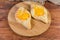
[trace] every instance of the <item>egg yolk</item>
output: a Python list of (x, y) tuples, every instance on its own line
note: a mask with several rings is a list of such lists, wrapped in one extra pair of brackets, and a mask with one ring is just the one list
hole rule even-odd
[(16, 15), (18, 19), (23, 20), (27, 20), (29, 18), (29, 14), (28, 14), (27, 10), (23, 10), (22, 12), (22, 10), (18, 10)]
[(34, 7), (34, 15), (37, 16), (43, 16), (44, 14), (44, 8), (42, 7), (40, 7), (36, 5)]

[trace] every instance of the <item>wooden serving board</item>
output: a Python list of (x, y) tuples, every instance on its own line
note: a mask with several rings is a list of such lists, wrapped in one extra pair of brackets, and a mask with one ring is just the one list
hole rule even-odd
[(15, 5), (16, 3), (20, 3), (15, 1), (16, 2), (12, 1), (14, 2), (6, 1), (1, 2), (0, 0), (0, 40), (60, 40), (60, 6), (57, 6), (49, 2), (46, 2), (45, 6), (50, 12), (52, 16), (52, 22), (48, 30), (42, 34), (38, 36), (32, 37), (25, 37), (18, 35), (12, 31), (8, 23), (7, 17), (8, 15), (9, 10), (10, 12), (11, 7)]
[[(11, 28), (14, 32), (20, 35), (25, 36), (36, 36), (41, 34), (47, 30), (50, 26), (51, 20), (51, 16), (48, 11), (48, 23), (44, 23), (41, 21), (35, 20), (33, 19), (31, 20), (32, 24), (31, 22), (32, 26), (32, 28), (33, 29), (29, 30), (25, 28), (20, 24), (16, 21), (15, 17), (16, 9), (17, 11), (19, 7), (23, 7), (27, 8), (27, 4), (32, 3), (34, 2), (28, 2), (29, 3), (25, 2), (20, 2), (22, 3), (19, 3), (14, 6), (13, 6), (8, 15), (8, 21)], [(35, 4), (36, 3), (34, 3), (34, 4)]]

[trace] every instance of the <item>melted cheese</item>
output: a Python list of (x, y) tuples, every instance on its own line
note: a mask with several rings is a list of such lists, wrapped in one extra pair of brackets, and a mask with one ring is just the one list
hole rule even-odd
[(27, 20), (29, 17), (29, 12), (28, 14), (27, 10), (18, 10), (16, 16), (18, 19), (23, 20)]
[(39, 6), (36, 6), (36, 4), (33, 8), (35, 14), (33, 15), (38, 16), (43, 16), (44, 14), (44, 8)]

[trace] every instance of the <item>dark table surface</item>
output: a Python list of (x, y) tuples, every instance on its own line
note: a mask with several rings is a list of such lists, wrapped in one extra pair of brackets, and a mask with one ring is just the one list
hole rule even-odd
[(0, 0), (0, 40), (60, 40), (60, 6), (55, 5), (49, 2), (46, 2), (45, 6), (49, 11), (51, 14), (52, 18), (52, 22), (49, 29), (44, 33), (38, 36), (34, 37), (26, 37), (20, 36), (16, 34), (10, 29), (7, 18), (9, 11), (11, 8), (13, 6), (18, 3), (20, 2), (14, 2), (6, 1), (2, 2), (4, 1), (1, 2)]

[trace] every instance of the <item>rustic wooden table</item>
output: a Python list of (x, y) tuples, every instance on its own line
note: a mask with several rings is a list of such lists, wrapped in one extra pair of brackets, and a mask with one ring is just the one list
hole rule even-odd
[(49, 29), (44, 33), (38, 36), (34, 37), (26, 37), (20, 36), (14, 33), (9, 26), (7, 18), (9, 10), (11, 9), (11, 7), (17, 3), (20, 3), (18, 2), (12, 2), (7, 1), (3, 2), (0, 2), (0, 40), (60, 40), (60, 6), (58, 6), (48, 2), (46, 2), (45, 6), (50, 12), (52, 16), (52, 22)]

